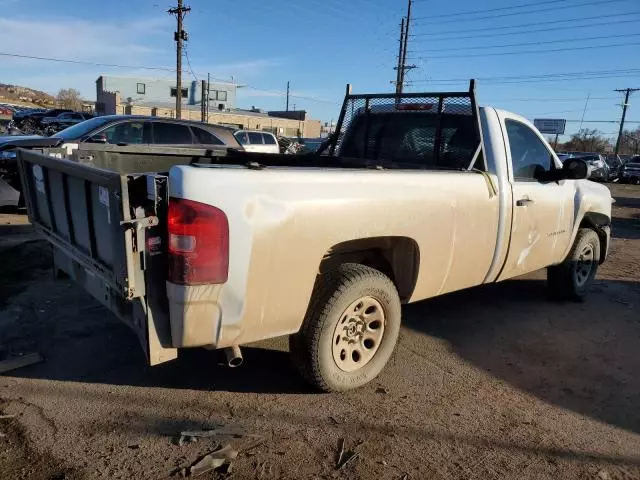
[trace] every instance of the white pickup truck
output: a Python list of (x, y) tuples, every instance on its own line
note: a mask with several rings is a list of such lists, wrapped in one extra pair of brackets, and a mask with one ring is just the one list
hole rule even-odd
[[(151, 365), (177, 357), (178, 349), (194, 347), (224, 348), (231, 366), (241, 363), (240, 344), (288, 334), (294, 360), (306, 380), (324, 391), (346, 390), (365, 384), (379, 374), (393, 352), (401, 323), (401, 305), (547, 268), (550, 291), (559, 298), (583, 299), (609, 246), (612, 201), (608, 188), (584, 179), (589, 175), (587, 164), (577, 159), (561, 163), (538, 131), (523, 117), (489, 107), (477, 108), (473, 88), (468, 92), (395, 95), (346, 95), (336, 133), (325, 148), (329, 155), (293, 156), (228, 152), (176, 158), (174, 167), (155, 167), (160, 173), (146, 173), (160, 157), (146, 150), (97, 145), (74, 151), (71, 160), (52, 158), (52, 152), (19, 151), (19, 161), (29, 214), (37, 230), (53, 244), (56, 269), (72, 277), (137, 331)], [(165, 153), (162, 165), (173, 162)]]

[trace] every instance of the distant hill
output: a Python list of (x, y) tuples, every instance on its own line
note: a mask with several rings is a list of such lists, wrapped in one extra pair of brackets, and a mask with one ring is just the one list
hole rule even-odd
[(14, 102), (45, 106), (51, 106), (55, 105), (55, 98), (47, 93), (29, 88), (15, 85), (11, 85), (0, 83), (0, 102)]

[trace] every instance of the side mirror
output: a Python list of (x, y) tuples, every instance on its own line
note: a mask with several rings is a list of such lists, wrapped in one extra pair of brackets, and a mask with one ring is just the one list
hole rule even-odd
[(591, 168), (584, 160), (578, 159), (567, 159), (564, 163), (562, 168), (563, 178), (566, 179), (576, 180), (589, 178), (591, 172)]

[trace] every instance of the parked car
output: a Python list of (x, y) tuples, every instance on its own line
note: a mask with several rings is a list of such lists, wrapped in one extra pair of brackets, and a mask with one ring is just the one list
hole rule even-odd
[(622, 169), (620, 180), (623, 183), (640, 183), (640, 155), (636, 155), (629, 160), (625, 163)]
[(44, 113), (48, 110), (44, 109), (22, 109), (15, 112), (14, 113), (13, 117), (14, 121), (20, 121), (25, 119), (28, 117), (37, 113)]
[(95, 116), (89, 113), (69, 112), (65, 112), (55, 116), (51, 116), (43, 117), (40, 122), (42, 126), (48, 125), (65, 128), (76, 124), (92, 118)]
[(14, 113), (12, 109), (7, 106), (0, 105), (0, 120), (11, 120), (13, 119), (13, 115)]
[(605, 155), (605, 161), (609, 169), (608, 182), (614, 182), (619, 180), (621, 175), (624, 164), (624, 162), (620, 155), (613, 154)]
[(33, 122), (37, 125), (40, 125), (43, 118), (48, 117), (54, 117), (63, 113), (72, 113), (74, 110), (66, 109), (51, 109), (47, 110), (36, 111), (31, 113), (24, 116), (21, 120), (25, 121), (29, 120)]
[[(242, 363), (240, 345), (290, 333), (290, 350), (296, 367), (312, 385), (323, 391), (351, 390), (375, 379), (391, 356), (401, 327), (401, 305), (482, 284), (493, 283), (547, 267), (549, 286), (553, 296), (575, 299), (585, 298), (598, 268), (608, 255), (612, 198), (607, 187), (585, 180), (589, 167), (579, 158), (560, 163), (541, 133), (524, 117), (492, 108), (476, 109), (473, 90), (469, 92), (424, 94), (425, 100), (395, 94), (347, 95), (328, 155), (262, 155), (245, 152), (216, 157), (208, 164), (182, 163), (165, 170), (167, 156), (140, 153), (146, 174), (127, 175), (126, 170), (111, 171), (62, 160), (41, 153), (21, 150), (19, 156), (31, 223), (52, 244), (54, 268), (68, 274), (136, 331), (151, 365), (176, 358), (179, 349), (197, 347), (224, 348), (231, 367)], [(387, 101), (385, 109), (359, 111), (358, 105)], [(149, 173), (162, 160), (162, 169)]]
[(570, 152), (569, 154), (571, 159), (581, 159), (587, 163), (591, 168), (591, 173), (589, 179), (602, 182), (606, 182), (609, 181), (610, 171), (608, 164), (607, 164), (603, 155), (597, 153), (579, 152)]
[(212, 124), (154, 117), (115, 115), (97, 117), (83, 121), (47, 137), (28, 135), (16, 135), (0, 137), (0, 159), (3, 163), (0, 172), (4, 181), (0, 186), (0, 205), (17, 205), (19, 201), (20, 184), (15, 162), (16, 155), (15, 148), (37, 148), (45, 146), (58, 146), (72, 150), (82, 143), (95, 143), (121, 145), (137, 145), (141, 144), (168, 145), (190, 148), (202, 148), (214, 145), (243, 149), (234, 137), (232, 128)]
[(302, 141), (303, 147), (300, 153), (306, 154), (307, 153), (313, 153), (317, 152), (320, 147), (326, 139), (324, 138), (303, 138)]
[(275, 154), (280, 153), (280, 148), (276, 138), (272, 133), (263, 131), (239, 130), (234, 133), (234, 136), (247, 152), (262, 153), (273, 153)]

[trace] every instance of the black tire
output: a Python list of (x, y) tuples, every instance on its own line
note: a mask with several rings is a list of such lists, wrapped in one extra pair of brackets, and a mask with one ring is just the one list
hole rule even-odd
[[(563, 263), (547, 268), (547, 277), (551, 298), (562, 300), (573, 300), (580, 301), (584, 299), (596, 275), (600, 258), (600, 239), (597, 233), (589, 228), (580, 228), (577, 234), (573, 246)], [(592, 255), (584, 255), (590, 251)]]
[[(398, 292), (390, 279), (379, 271), (359, 264), (346, 263), (320, 276), (316, 282), (310, 303), (300, 331), (290, 337), (290, 350), (294, 364), (305, 379), (316, 388), (324, 392), (350, 390), (361, 386), (373, 380), (382, 370), (391, 356), (398, 338), (401, 321), (401, 307)], [(338, 323), (345, 324), (346, 309), (363, 298), (371, 298), (383, 308), (383, 332), (376, 350), (363, 366), (354, 371), (344, 371), (334, 359), (334, 335), (338, 327)]]

